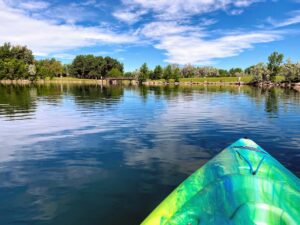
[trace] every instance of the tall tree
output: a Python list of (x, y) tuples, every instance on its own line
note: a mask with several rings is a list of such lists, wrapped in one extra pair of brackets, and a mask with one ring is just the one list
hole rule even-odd
[(163, 75), (163, 70), (161, 66), (159, 65), (157, 66), (156, 66), (153, 72), (153, 77), (151, 79), (155, 80), (156, 79), (161, 79)]
[(300, 82), (300, 63), (293, 63), (289, 58), (286, 63), (283, 65), (281, 70), (280, 73), (282, 75), (285, 77), (285, 81), (290, 82)]
[(253, 66), (249, 69), (250, 74), (253, 76), (253, 81), (256, 82), (269, 81), (270, 77), (270, 73), (267, 67), (268, 66), (263, 63), (258, 63), (257, 65)]
[(231, 68), (229, 71), (230, 76), (239, 76), (243, 73), (243, 69), (239, 68)]
[(149, 71), (148, 67), (146, 63), (144, 63), (141, 67), (139, 73), (139, 74), (138, 80), (141, 82), (145, 81), (148, 77), (149, 73)]
[(164, 70), (163, 78), (167, 81), (169, 81), (169, 78), (170, 80), (173, 74), (172, 73), (172, 69), (171, 65), (168, 65)]
[(276, 80), (276, 76), (278, 75), (280, 71), (280, 67), (282, 63), (284, 56), (283, 54), (279, 54), (278, 52), (273, 52), (268, 58), (268, 68), (270, 72), (270, 77), (271, 81), (275, 81)]

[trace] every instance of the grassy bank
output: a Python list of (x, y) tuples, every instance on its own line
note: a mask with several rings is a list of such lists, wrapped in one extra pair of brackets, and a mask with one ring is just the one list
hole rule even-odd
[[(181, 78), (179, 79), (179, 83), (186, 84), (184, 83), (202, 84), (200, 83), (218, 84), (222, 83), (227, 84), (231, 84), (238, 83), (239, 79), (236, 77), (198, 77), (196, 78)], [(106, 80), (100, 81), (102, 80), (90, 79), (84, 79), (72, 77), (56, 77), (52, 79), (46, 78), (45, 80), (41, 80), (35, 81), (40, 84), (47, 83), (66, 83), (89, 84), (106, 84)], [(163, 84), (166, 82), (171, 83), (175, 83), (175, 79), (171, 79), (168, 81), (164, 80), (166, 79), (151, 80), (149, 79), (144, 83), (149, 84)], [(0, 80), (0, 83), (7, 83), (5, 84), (14, 83), (18, 83), (22, 84), (31, 83), (30, 81), (26, 80)], [(250, 76), (243, 76), (245, 77), (241, 77), (240, 82), (243, 84), (248, 84), (252, 81), (252, 77)], [(276, 82), (278, 83), (283, 81), (285, 77), (281, 76), (277, 76), (276, 78)], [(118, 83), (126, 84), (130, 84), (130, 81), (119, 81)]]
[[(205, 77), (207, 78), (202, 77), (198, 77), (196, 78), (179, 78), (179, 82), (187, 82), (204, 83), (206, 82), (211, 83), (235, 83), (239, 81), (237, 77)], [(251, 76), (243, 76), (245, 77), (241, 77), (240, 83), (241, 82), (246, 84), (251, 82), (253, 77)], [(147, 82), (166, 82), (166, 80), (164, 79), (161, 79), (157, 80), (147, 80)], [(284, 79), (284, 77), (282, 76), (277, 76), (276, 78), (276, 82), (282, 82)], [(174, 81), (175, 83), (174, 79), (170, 79), (169, 82), (173, 83)]]

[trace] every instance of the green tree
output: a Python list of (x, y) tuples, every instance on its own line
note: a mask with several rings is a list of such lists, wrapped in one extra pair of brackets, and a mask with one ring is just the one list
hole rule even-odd
[(180, 72), (180, 71), (179, 67), (176, 67), (173, 72), (173, 77), (175, 82), (179, 82)]
[(161, 66), (159, 65), (157, 65), (154, 70), (153, 73), (153, 77), (150, 79), (156, 80), (161, 79), (163, 76), (163, 70)]
[(148, 67), (146, 63), (145, 63), (140, 67), (138, 79), (140, 82), (146, 81), (146, 79), (147, 79), (149, 75), (149, 71)]
[(167, 81), (169, 81), (172, 77), (173, 76), (172, 69), (171, 65), (169, 65), (164, 69), (163, 78)]
[(124, 76), (129, 78), (134, 77), (134, 76), (133, 72), (126, 72), (124, 75)]
[(291, 60), (287, 60), (287, 62), (283, 65), (281, 70), (280, 73), (282, 75), (285, 77), (285, 81), (290, 82), (300, 82), (300, 63), (293, 64)]
[(71, 65), (71, 69), (70, 71), (71, 75), (80, 78), (94, 78), (92, 79), (103, 77), (107, 77), (109, 72), (114, 68), (121, 72), (123, 75), (123, 64), (122, 64), (115, 59), (108, 57), (102, 58), (104, 57), (98, 56), (96, 57), (92, 55), (78, 55), (80, 56), (76, 56)]
[(240, 76), (243, 72), (244, 71), (240, 68), (231, 68), (229, 71), (230, 76)]
[(268, 58), (268, 68), (270, 72), (270, 79), (271, 81), (275, 81), (276, 80), (276, 76), (278, 75), (280, 71), (280, 67), (282, 63), (284, 56), (283, 54), (279, 54), (278, 52), (273, 52)]
[(8, 59), (9, 58), (13, 58), (13, 56), (11, 51), (11, 47), (12, 47), (10, 43), (4, 43), (3, 46), (0, 46), (0, 60)]
[(28, 72), (28, 65), (25, 64), (22, 60), (18, 60), (14, 58), (10, 58), (12, 59), (8, 59), (0, 60), (0, 78), (3, 79), (8, 79), (12, 80), (19, 79), (27, 79), (29, 75)]
[(63, 72), (64, 69), (61, 63), (53, 58), (52, 59), (48, 59), (40, 60), (36, 62), (36, 75), (35, 79), (39, 78), (43, 79), (48, 78), (46, 77), (52, 78), (56, 76), (61, 76)]
[(229, 72), (227, 70), (223, 69), (219, 69), (218, 71), (220, 76), (222, 77), (226, 77), (229, 76)]
[(253, 77), (252, 81), (253, 80), (255, 82), (259, 82), (268, 81), (270, 78), (270, 73), (267, 67), (268, 66), (263, 63), (258, 63), (258, 64), (253, 66), (249, 69), (250, 71), (250, 73)]
[(34, 58), (33, 54), (31, 50), (26, 47), (28, 46), (22, 46), (18, 45), (16, 46), (12, 46), (11, 51), (13, 58), (24, 61), (24, 63), (30, 65), (28, 64), (33, 64)]
[(123, 75), (123, 73), (116, 68), (113, 68), (112, 70), (108, 72), (108, 77), (122, 77)]

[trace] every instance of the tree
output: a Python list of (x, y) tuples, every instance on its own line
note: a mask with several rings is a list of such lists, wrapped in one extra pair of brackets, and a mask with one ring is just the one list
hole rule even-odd
[(184, 66), (181, 72), (183, 77), (188, 78), (193, 77), (195, 73), (195, 68), (190, 64), (188, 64)]
[(180, 71), (179, 67), (176, 67), (173, 72), (173, 77), (175, 82), (179, 82), (180, 72)]
[(36, 76), (42, 79), (48, 78), (46, 77), (52, 78), (56, 76), (61, 76), (63, 72), (64, 69), (61, 63), (53, 58), (52, 59), (48, 59), (40, 60), (36, 62)]
[(102, 76), (106, 77), (108, 73), (111, 69), (116, 68), (121, 72), (123, 73), (123, 64), (122, 64), (118, 61), (117, 60), (110, 57), (105, 57), (104, 59), (104, 63), (102, 71)]
[(199, 68), (200, 74), (200, 76), (211, 77), (218, 77), (219, 75), (219, 70), (213, 67), (206, 66), (208, 67), (203, 67)]
[(276, 80), (276, 76), (278, 75), (280, 71), (280, 67), (282, 63), (284, 56), (283, 54), (279, 54), (278, 52), (273, 52), (268, 58), (268, 68), (270, 72), (270, 79), (271, 81), (275, 81)]
[(244, 71), (240, 68), (231, 68), (229, 71), (230, 76), (241, 76), (243, 72)]
[(218, 71), (220, 76), (222, 77), (226, 77), (229, 76), (229, 72), (227, 70), (223, 69), (219, 69)]
[(123, 73), (116, 68), (113, 68), (112, 70), (108, 72), (108, 77), (122, 77)]
[(28, 65), (26, 65), (23, 61), (15, 59), (16, 58), (10, 58), (12, 59), (8, 59), (0, 60), (0, 78), (3, 79), (8, 79), (12, 80), (19, 79), (27, 79), (29, 75), (28, 72)]
[(33, 64), (34, 59), (33, 54), (31, 50), (26, 47), (28, 46), (24, 46), (16, 45), (18, 46), (13, 46), (11, 49), (11, 51), (13, 58), (24, 61), (25, 64)]
[(13, 58), (13, 56), (11, 52), (11, 44), (9, 43), (4, 43), (4, 45), (2, 46), (0, 46), (0, 60), (8, 59), (9, 58)]
[(124, 76), (129, 78), (134, 77), (134, 73), (132, 72), (126, 72), (124, 75)]
[(166, 81), (169, 81), (169, 78), (170, 80), (173, 74), (172, 73), (172, 69), (171, 65), (168, 65), (164, 70), (163, 77)]
[(163, 70), (161, 66), (159, 65), (157, 66), (156, 66), (153, 72), (153, 77), (152, 78), (153, 80), (157, 79), (161, 79), (163, 76)]
[(142, 82), (146, 81), (146, 78), (147, 80), (149, 74), (149, 70), (147, 64), (145, 63), (140, 67), (138, 79), (141, 83)]
[(293, 64), (291, 60), (287, 60), (287, 62), (283, 65), (281, 70), (280, 73), (282, 75), (285, 77), (285, 81), (290, 82), (300, 82), (300, 63)]
[(104, 57), (98, 56), (96, 57), (92, 55), (78, 55), (80, 56), (76, 56), (71, 65), (71, 69), (70, 72), (73, 76), (81, 78), (93, 78), (93, 79), (102, 77), (106, 77), (111, 70), (115, 68), (116, 69), (122, 74), (123, 74), (123, 64), (122, 64), (115, 59), (108, 57), (102, 58)]
[(253, 76), (253, 80), (254, 82), (258, 82), (269, 81), (270, 77), (270, 73), (267, 67), (268, 66), (263, 63), (258, 63), (257, 65), (253, 66), (248, 70), (250, 70), (250, 74)]

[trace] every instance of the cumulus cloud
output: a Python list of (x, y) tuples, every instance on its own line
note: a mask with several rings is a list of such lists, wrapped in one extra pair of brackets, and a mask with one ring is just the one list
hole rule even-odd
[(233, 35), (224, 36), (220, 38), (207, 40), (196, 37), (188, 36), (183, 36), (177, 35), (173, 36), (163, 37), (155, 47), (162, 50), (166, 51), (167, 58), (166, 61), (170, 63), (186, 64), (190, 63), (195, 64), (211, 64), (216, 59), (229, 57), (237, 55), (242, 52), (246, 49), (252, 48), (255, 44), (260, 43), (264, 43), (274, 41), (279, 39), (280, 35), (274, 32), (256, 32), (245, 34), (241, 33)]
[(57, 53), (72, 49), (91, 46), (98, 44), (114, 44), (133, 43), (137, 41), (136, 38), (128, 34), (116, 33), (110, 30), (98, 27), (86, 27), (62, 24), (56, 24), (45, 20), (32, 18), (25, 14), (21, 11), (8, 6), (5, 2), (0, 0), (0, 19), (1, 23), (0, 30), (0, 43), (9, 42), (16, 44), (26, 45), (32, 49), (36, 55), (46, 56), (53, 53)]
[[(183, 64), (191, 63), (196, 64), (211, 64), (217, 59), (224, 58), (237, 55), (247, 49), (253, 48), (255, 44), (270, 42), (281, 38), (281, 33), (270, 30), (244, 30), (243, 32), (232, 29), (230, 33), (211, 29), (212, 25), (220, 21), (211, 16), (210, 12), (221, 10), (225, 11), (229, 16), (241, 14), (248, 6), (261, 0), (172, 0), (122, 0), (123, 5), (117, 8), (111, 15), (130, 25), (130, 29), (120, 26), (113, 28), (111, 23), (105, 26), (80, 26), (81, 22), (94, 18), (91, 24), (95, 24), (96, 18), (95, 11), (85, 7), (95, 7), (98, 1), (93, 0), (77, 3), (60, 4), (55, 6), (51, 2), (26, 0), (0, 0), (0, 18), (1, 22), (0, 33), (0, 45), (4, 42), (26, 45), (33, 50), (35, 55), (46, 56), (56, 55), (60, 58), (72, 58), (66, 52), (70, 50), (99, 45), (133, 44), (137, 43), (147, 45), (151, 45), (155, 48), (163, 51), (166, 56), (165, 62)], [(286, 26), (300, 22), (299, 11), (295, 11), (290, 18), (285, 21), (273, 23), (277, 27)], [(106, 22), (98, 20), (98, 24)]]
[[(165, 61), (169, 63), (185, 64), (189, 63), (194, 64), (211, 64), (216, 59), (224, 58), (237, 55), (243, 51), (252, 47), (256, 44), (274, 41), (280, 38), (279, 33), (271, 31), (260, 31), (232, 32), (235, 34), (229, 34), (225, 32), (217, 37), (214, 31), (208, 29), (209, 26), (216, 23), (216, 19), (206, 18), (210, 12), (221, 10), (225, 11), (229, 15), (240, 15), (248, 7), (259, 0), (188, 0), (172, 0), (174, 1), (164, 0), (159, 1), (153, 0), (123, 0), (123, 4), (127, 6), (125, 10), (119, 9), (117, 17), (121, 20), (133, 23), (143, 19), (140, 15), (135, 13), (142, 9), (144, 14), (151, 13), (151, 18), (153, 18), (152, 22), (144, 21), (142, 27), (138, 28), (136, 34), (144, 39), (150, 40), (155, 48), (159, 49), (164, 51), (167, 57)], [(198, 17), (198, 22), (195, 23), (194, 17)], [(202, 18), (199, 21), (199, 14)]]
[(279, 32), (269, 31), (241, 32), (237, 32), (229, 34), (225, 34), (217, 38), (213, 38), (207, 30), (203, 28), (189, 25), (180, 24), (176, 22), (165, 22), (154, 22), (147, 24), (138, 32), (142, 35), (153, 40), (155, 48), (165, 51), (167, 57), (166, 62), (171, 63), (186, 64), (190, 63), (195, 64), (211, 64), (215, 59), (224, 58), (237, 55), (246, 49), (252, 48), (254, 44), (274, 41), (280, 39), (281, 36)]

